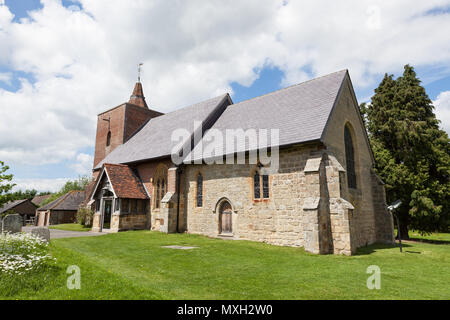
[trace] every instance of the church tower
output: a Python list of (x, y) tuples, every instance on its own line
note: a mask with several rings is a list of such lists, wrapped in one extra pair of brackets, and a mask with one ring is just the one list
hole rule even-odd
[(142, 85), (139, 77), (138, 81), (135, 85), (133, 92), (128, 102), (122, 104), (99, 114), (97, 121), (96, 143), (95, 147), (94, 164), (94, 168), (111, 152), (120, 145), (124, 143), (135, 133), (149, 120), (164, 114), (148, 108), (144, 95)]

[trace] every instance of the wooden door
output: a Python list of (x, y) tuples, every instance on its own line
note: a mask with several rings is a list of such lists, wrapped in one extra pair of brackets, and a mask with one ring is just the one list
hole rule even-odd
[(224, 234), (228, 234), (232, 233), (232, 208), (229, 202), (225, 201), (221, 206), (220, 213), (220, 233)]

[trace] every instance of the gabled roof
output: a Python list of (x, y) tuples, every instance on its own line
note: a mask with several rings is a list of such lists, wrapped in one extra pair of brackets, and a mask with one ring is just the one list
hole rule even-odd
[(77, 211), (80, 204), (84, 201), (85, 197), (85, 191), (71, 191), (42, 207), (37, 210), (40, 211), (54, 210), (69, 211), (73, 211), (71, 210)]
[(114, 164), (104, 164), (103, 169), (101, 173), (98, 177), (96, 184), (91, 196), (92, 197), (96, 192), (104, 175), (106, 175), (110, 183), (114, 193), (116, 197), (120, 198), (139, 199), (147, 199), (149, 198), (146, 192), (143, 184), (138, 177), (130, 167), (126, 165)]
[(52, 196), (51, 195), (51, 194), (48, 195), (36, 196), (31, 200), (35, 205), (40, 206), (42, 202)]
[(17, 206), (25, 202), (30, 201), (27, 199), (23, 199), (21, 200), (17, 200), (6, 203), (3, 207), (0, 208), (0, 213), (2, 213), (13, 209)]
[(152, 119), (139, 131), (124, 144), (119, 146), (97, 165), (94, 169), (100, 169), (104, 163), (120, 164), (129, 163), (169, 156), (173, 153), (173, 148), (179, 143), (171, 141), (171, 133), (177, 129), (185, 129), (192, 135), (194, 131), (194, 123), (197, 121), (207, 122), (210, 116), (222, 106), (226, 101), (231, 99), (227, 93), (222, 95), (163, 115)]
[[(298, 84), (258, 97), (228, 106), (221, 116), (204, 136), (202, 140), (213, 139), (211, 130), (216, 129), (221, 131), (224, 136), (227, 129), (241, 129), (245, 131), (249, 129), (279, 129), (279, 144), (270, 143), (270, 132), (268, 132), (268, 146), (281, 146), (314, 141), (320, 141), (344, 81), (347, 75), (347, 70), (343, 70)], [(198, 143), (195, 149), (185, 159), (185, 163), (202, 158)], [(246, 138), (245, 142), (238, 145), (236, 151), (241, 152), (251, 150)], [(225, 149), (226, 145), (224, 142), (222, 152), (213, 156), (222, 156), (227, 154)]]

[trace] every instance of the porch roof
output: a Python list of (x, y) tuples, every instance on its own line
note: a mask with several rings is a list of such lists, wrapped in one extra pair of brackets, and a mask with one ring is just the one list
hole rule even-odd
[(126, 165), (114, 164), (104, 164), (102, 172), (99, 176), (95, 189), (93, 193), (94, 195), (99, 186), (102, 178), (105, 173), (110, 183), (114, 193), (116, 197), (120, 198), (139, 199), (149, 199), (149, 198), (142, 182), (136, 174), (130, 167)]

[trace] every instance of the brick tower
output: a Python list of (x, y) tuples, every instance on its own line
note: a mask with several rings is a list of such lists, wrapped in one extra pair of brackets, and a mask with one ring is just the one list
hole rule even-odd
[(141, 82), (138, 80), (129, 101), (99, 114), (97, 122), (96, 142), (94, 160), (94, 167), (118, 146), (124, 143), (150, 119), (164, 114), (159, 112), (149, 109), (146, 103)]

